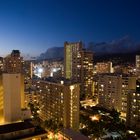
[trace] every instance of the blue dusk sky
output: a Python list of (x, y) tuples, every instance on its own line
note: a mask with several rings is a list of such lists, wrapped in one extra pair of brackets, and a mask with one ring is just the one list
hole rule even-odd
[(85, 43), (91, 42), (96, 42), (109, 41), (120, 38), (124, 36), (128, 35), (133, 38), (140, 43), (140, 0), (0, 0), (0, 56), (4, 56), (10, 53), (14, 49), (18, 49), (24, 54), (29, 54), (33, 56), (36, 56), (45, 51), (51, 47), (58, 46), (62, 47), (65, 41), (75, 42), (81, 40)]

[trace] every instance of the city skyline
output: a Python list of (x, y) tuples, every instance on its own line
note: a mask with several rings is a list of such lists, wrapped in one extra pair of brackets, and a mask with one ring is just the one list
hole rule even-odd
[(82, 40), (85, 44), (91, 41), (98, 42), (109, 41), (120, 38), (126, 35), (130, 36), (136, 40), (136, 41), (140, 42), (140, 38), (139, 34), (140, 30), (139, 25), (140, 21), (139, 19), (140, 15), (140, 11), (139, 7), (140, 3), (138, 0), (133, 1), (131, 0), (120, 0), (116, 1), (108, 0), (104, 1), (90, 0), (87, 1), (83, 0), (73, 0), (69, 1), (61, 0), (59, 2), (55, 0), (51, 1), (47, 0), (37, 1), (39, 0), (20, 0), (22, 1), (14, 0), (13, 1), (7, 0), (0, 0), (0, 16), (1, 20), (0, 25), (0, 45), (1, 51), (0, 56), (4, 56), (8, 54), (11, 50), (16, 49), (20, 50), (24, 54), (29, 54), (33, 56), (39, 55), (44, 52), (49, 48), (54, 46), (63, 47), (65, 41), (76, 42)]
[[(8, 57), (0, 58), (0, 139), (53, 139), (66, 139), (71, 140), (108, 139), (139, 139), (140, 135), (140, 93), (140, 55), (135, 55), (135, 61), (131, 61), (120, 56), (116, 57), (112, 56), (108, 60), (104, 57), (100, 59), (100, 58), (95, 62), (95, 57), (93, 52), (82, 48), (85, 46), (80, 42), (65, 42), (64, 47), (64, 59), (46, 59), (25, 61), (21, 56), (20, 50), (13, 50)], [(129, 57), (132, 59), (131, 54)]]

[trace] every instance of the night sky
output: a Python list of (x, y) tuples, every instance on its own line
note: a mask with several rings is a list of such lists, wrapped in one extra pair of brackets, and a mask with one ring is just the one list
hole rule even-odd
[(109, 41), (120, 38), (124, 36), (128, 35), (136, 40), (140, 42), (140, 0), (0, 0), (0, 57), (10, 53), (14, 49), (18, 49), (24, 54), (29, 54), (33, 56), (39, 55), (40, 53), (45, 52), (48, 48), (56, 46), (62, 47), (65, 41), (77, 41), (81, 40), (85, 43), (92, 42), (90, 41), (96, 42)]

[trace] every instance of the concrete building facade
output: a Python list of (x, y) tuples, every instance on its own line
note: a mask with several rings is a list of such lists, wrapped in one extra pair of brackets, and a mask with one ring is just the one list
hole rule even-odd
[(93, 54), (92, 52), (83, 50), (84, 51), (79, 52), (81, 53), (81, 65), (78, 66), (81, 68), (81, 72), (80, 76), (81, 78), (79, 82), (81, 82), (81, 93), (84, 97), (85, 98), (91, 98), (93, 95)]
[(136, 55), (136, 59), (135, 64), (136, 62), (135, 66), (136, 64), (136, 73), (139, 78), (140, 76), (140, 55)]
[(79, 128), (79, 97), (80, 89), (79, 84), (75, 83), (72, 83), (69, 81), (61, 79), (60, 80), (56, 79), (50, 77), (45, 80), (35, 82), (35, 80), (33, 85), (37, 87), (36, 92), (38, 97), (39, 109), (39, 115), (40, 117), (43, 121), (52, 119), (55, 124), (62, 124), (64, 128), (72, 128), (72, 129), (77, 131)]
[(81, 62), (81, 58), (80, 51), (81, 51), (83, 46), (82, 47), (82, 42), (72, 43), (65, 42), (64, 45), (64, 74), (65, 78), (69, 79), (73, 79), (74, 80), (79, 81), (80, 77), (80, 69), (79, 65), (81, 65), (80, 62)]
[(138, 81), (137, 80), (137, 85), (136, 90), (130, 90), (127, 96), (127, 109), (126, 122), (127, 126), (133, 127), (140, 128), (140, 82)]
[(136, 88), (136, 77), (132, 76), (116, 74), (103, 74), (99, 76), (98, 87), (98, 93), (99, 105), (104, 107), (108, 109), (112, 109), (114, 108), (121, 112), (121, 116), (125, 119), (126, 119), (127, 111), (127, 105), (128, 107), (127, 100), (127, 96), (130, 90), (135, 90)]
[(22, 73), (23, 71), (23, 59), (20, 55), (20, 54), (19, 50), (13, 50), (11, 54), (4, 58), (4, 72), (9, 73)]
[(89, 51), (84, 50), (83, 47), (82, 42), (75, 43), (71, 43), (65, 42), (64, 47), (64, 75), (66, 79), (70, 79), (75, 81), (81, 84), (80, 87), (80, 95), (81, 99), (84, 99), (91, 98), (93, 93), (93, 53)]
[(2, 117), (4, 118), (4, 122), (11, 122), (21, 120), (21, 109), (25, 107), (24, 96), (24, 77), (22, 73), (22, 57), (20, 57), (20, 53), (19, 50), (13, 50), (11, 54), (7, 57), (4, 60), (4, 71), (2, 74), (1, 82), (2, 86), (1, 90), (2, 92), (0, 93), (1, 95), (2, 100), (1, 105), (3, 111)]
[(24, 82), (23, 84), (24, 79), (22, 75), (20, 74), (10, 74), (4, 73), (3, 76), (3, 87), (4, 91), (3, 98), (3, 102), (4, 118), (5, 122), (8, 122), (17, 121), (21, 119), (21, 108), (24, 108)]

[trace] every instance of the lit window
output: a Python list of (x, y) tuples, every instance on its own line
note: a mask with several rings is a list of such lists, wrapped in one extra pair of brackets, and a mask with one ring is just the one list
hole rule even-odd
[(136, 99), (132, 100), (135, 102), (136, 102)]

